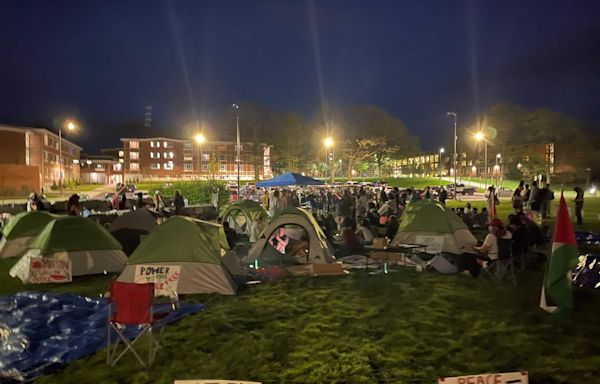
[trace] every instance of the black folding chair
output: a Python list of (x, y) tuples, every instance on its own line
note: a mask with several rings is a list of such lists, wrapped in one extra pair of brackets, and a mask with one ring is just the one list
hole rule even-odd
[(512, 252), (512, 241), (508, 239), (497, 238), (498, 250), (498, 259), (490, 261), (484, 270), (493, 281), (499, 282), (509, 277), (514, 285), (516, 285), (516, 276), (514, 270), (514, 260)]

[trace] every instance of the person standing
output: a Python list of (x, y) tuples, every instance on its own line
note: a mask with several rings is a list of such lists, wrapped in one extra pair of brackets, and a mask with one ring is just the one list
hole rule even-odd
[(270, 217), (274, 217), (279, 211), (281, 209), (281, 205), (280, 201), (279, 192), (277, 189), (273, 194), (270, 200), (269, 205), (269, 210), (268, 212)]
[(175, 213), (176, 215), (180, 215), (182, 210), (185, 206), (185, 203), (183, 197), (178, 189), (177, 191), (176, 189), (173, 199), (173, 205), (175, 209)]
[(487, 209), (490, 221), (496, 216), (496, 207), (499, 203), (499, 201), (495, 191), (495, 189), (492, 185), (488, 189), (488, 194), (486, 195), (487, 203)]
[(551, 216), (552, 210), (552, 202), (554, 199), (554, 191), (551, 189), (550, 184), (547, 184), (547, 192), (546, 197), (547, 201), (546, 208), (546, 216), (549, 217)]
[(218, 212), (219, 191), (218, 187), (214, 187), (212, 188), (211, 197), (211, 204), (217, 211)]
[(574, 201), (575, 205), (575, 212), (578, 226), (583, 224), (582, 217), (582, 210), (584, 202), (584, 191), (579, 187), (575, 187), (574, 190), (576, 192), (576, 196)]
[(156, 190), (153, 197), (154, 209), (162, 215), (164, 214), (164, 202), (161, 195), (159, 190)]
[(447, 197), (447, 192), (443, 186), (441, 186), (438, 198), (440, 203), (445, 206), (445, 204)]

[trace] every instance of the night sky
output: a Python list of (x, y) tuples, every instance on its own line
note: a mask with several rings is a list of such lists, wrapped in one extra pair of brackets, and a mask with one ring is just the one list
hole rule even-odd
[(405, 122), (410, 132), (421, 137), (422, 146), (429, 150), (451, 139), (450, 123), (446, 111), (458, 111), (461, 126), (469, 123), (490, 104), (507, 101), (528, 108), (547, 107), (589, 122), (600, 121), (600, 1), (463, 1), (457, 0), (421, 1), (225, 1), (52, 1), (0, 0), (0, 123), (51, 125), (68, 115), (77, 118), (83, 127), (75, 140), (92, 152), (102, 147), (119, 145), (119, 125), (136, 123), (142, 127), (145, 105), (153, 105), (153, 125), (166, 135), (180, 136), (184, 125), (196, 118), (203, 119), (224, 113), (232, 102), (259, 102), (277, 111), (296, 111), (311, 120), (323, 101), (333, 108), (362, 104), (379, 105)]

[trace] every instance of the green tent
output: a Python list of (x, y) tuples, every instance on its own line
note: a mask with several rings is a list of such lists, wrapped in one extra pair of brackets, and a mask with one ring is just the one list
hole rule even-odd
[(136, 266), (144, 265), (163, 266), (180, 266), (181, 270), (179, 278), (177, 292), (181, 294), (208, 293), (235, 294), (237, 288), (230, 274), (235, 274), (240, 267), (236, 265), (237, 257), (234, 252), (230, 252), (222, 225), (220, 225), (182, 216), (173, 216), (150, 232), (143, 240), (130, 257), (126, 266), (118, 280), (128, 282), (136, 282)]
[[(298, 208), (286, 208), (273, 217), (261, 234), (250, 250), (249, 254), (244, 262), (249, 263), (259, 260), (259, 264), (280, 264), (288, 262), (305, 264), (310, 263), (320, 264), (333, 263), (335, 259), (332, 246), (327, 239), (324, 233), (310, 212), (304, 209)], [(290, 242), (295, 241), (302, 241), (302, 239), (294, 239), (291, 233), (296, 232), (295, 228), (300, 228), (306, 237), (305, 239), (308, 243), (306, 254), (296, 255), (288, 254), (290, 249), (294, 248), (292, 244), (288, 243), (285, 255), (280, 253), (270, 244), (269, 240), (272, 236), (280, 227), (285, 227), (287, 236), (291, 238)]]
[(11, 217), (7, 224), (2, 230), (2, 240), (0, 240), (0, 258), (16, 257), (24, 254), (28, 249), (28, 247), (38, 234), (44, 229), (47, 224), (58, 217), (43, 211), (34, 211), (32, 212), (23, 212)]
[(421, 200), (409, 204), (402, 216), (398, 232), (391, 243), (392, 245), (407, 244), (420, 244), (428, 246), (428, 252), (435, 253), (448, 252), (446, 253), (460, 254), (469, 249), (478, 242), (464, 223), (454, 212), (442, 205), (430, 200)]
[(229, 205), (225, 210), (222, 216), (223, 220), (229, 222), (231, 228), (235, 229), (236, 232), (250, 236), (252, 223), (260, 217), (261, 217), (266, 221), (268, 221), (269, 217), (265, 209), (257, 202), (250, 200), (239, 200)]
[(111, 236), (107, 230), (94, 221), (87, 218), (76, 216), (65, 216), (49, 222), (33, 241), (30, 245), (28, 251), (13, 267), (10, 272), (11, 276), (21, 278), (25, 283), (29, 275), (29, 264), (32, 257), (54, 258), (63, 260), (67, 259), (71, 260), (72, 276), (95, 274), (107, 272), (118, 272), (122, 270), (127, 259), (119, 242)]

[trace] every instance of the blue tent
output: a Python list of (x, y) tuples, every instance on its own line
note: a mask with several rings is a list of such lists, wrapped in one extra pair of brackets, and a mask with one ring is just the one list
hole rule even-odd
[(268, 180), (266, 180), (256, 183), (256, 187), (264, 188), (285, 186), (296, 185), (302, 186), (313, 185), (324, 185), (324, 182), (322, 181), (305, 176), (295, 173), (290, 172), (278, 176)]

